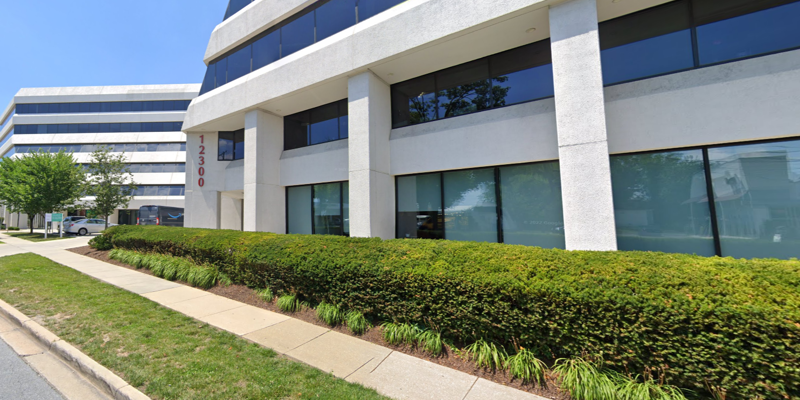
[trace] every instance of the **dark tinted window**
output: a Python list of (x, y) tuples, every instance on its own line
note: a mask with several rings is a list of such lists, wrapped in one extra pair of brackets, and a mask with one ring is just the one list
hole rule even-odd
[(315, 24), (314, 13), (310, 13), (301, 16), (288, 23), (281, 28), (281, 56), (285, 57), (314, 43), (314, 26)]
[(254, 0), (230, 0), (225, 14), (224, 19), (225, 20), (232, 16), (250, 4)]
[(550, 43), (546, 40), (426, 75), (407, 81), (392, 85), (392, 108), (394, 128), (430, 121), (552, 96), (554, 91), (552, 73)]
[(171, 111), (184, 111), (188, 109), (190, 101), (179, 100), (175, 101), (158, 101), (136, 102), (99, 102), (40, 104), (27, 104), (18, 106), (17, 114), (29, 114), (52, 113), (60, 114), (73, 113), (95, 113), (118, 112), (133, 112), (166, 110)]
[(363, 21), (376, 15), (394, 6), (403, 2), (405, 0), (358, 0), (358, 18), (359, 22)]
[(223, 132), (219, 132), (218, 139), (218, 161), (230, 161), (242, 159), (244, 158), (244, 128), (236, 131)]
[(709, 64), (758, 55), (791, 48), (800, 47), (800, 2), (789, 4), (697, 27), (697, 36), (698, 50), (701, 64)]
[(227, 83), (227, 57), (217, 62), (215, 66), (216, 77), (215, 80), (215, 87), (219, 87)]
[(355, 6), (356, 0), (332, 0), (316, 9), (316, 40), (320, 41), (351, 26), (355, 25), (356, 21), (356, 17)]
[(227, 77), (228, 81), (232, 81), (249, 73), (251, 68), (251, 63), (252, 47), (248, 46), (230, 55), (228, 58), (228, 72)]
[(279, 59), (280, 57), (280, 31), (277, 30), (254, 42), (252, 46), (253, 48), (253, 71), (267, 65)]
[(328, 142), (348, 137), (348, 103), (346, 99), (332, 103), (299, 113), (284, 117), (284, 149), (288, 150), (315, 144)]

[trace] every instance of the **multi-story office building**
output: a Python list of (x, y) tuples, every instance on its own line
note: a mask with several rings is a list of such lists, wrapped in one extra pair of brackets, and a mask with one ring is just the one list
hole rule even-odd
[[(135, 224), (139, 207), (146, 204), (184, 207), (185, 173), (185, 136), (180, 130), (187, 107), (199, 90), (199, 85), (153, 85), (147, 86), (73, 87), (20, 89), (0, 118), (3, 122), (0, 131), (0, 156), (5, 157), (17, 157), (30, 152), (58, 152), (62, 150), (73, 153), (78, 163), (87, 164), (97, 146), (105, 145), (126, 156), (138, 188), (127, 208), (119, 210), (108, 219), (113, 223)], [(28, 221), (24, 215), (20, 218), (4, 209), (5, 221), (12, 226), (27, 227)], [(40, 217), (34, 221), (37, 228), (43, 225)]]
[(214, 29), (204, 58), (208, 68), (199, 96), (189, 107), (182, 130), (187, 133), (187, 226), (391, 238), (439, 238), (592, 250), (653, 250), (741, 257), (800, 257), (800, 23), (800, 2), (789, 0), (407, 0), (232, 0), (224, 21)]

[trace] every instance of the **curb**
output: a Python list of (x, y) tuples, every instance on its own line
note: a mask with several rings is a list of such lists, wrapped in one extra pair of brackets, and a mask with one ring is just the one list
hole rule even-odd
[(88, 378), (97, 386), (116, 400), (152, 400), (147, 396), (132, 386), (121, 378), (89, 357), (42, 326), (0, 299), (0, 313), (38, 340), (47, 349)]

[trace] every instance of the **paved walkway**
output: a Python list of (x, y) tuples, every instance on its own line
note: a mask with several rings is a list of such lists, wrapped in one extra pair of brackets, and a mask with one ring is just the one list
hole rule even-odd
[(384, 395), (398, 399), (485, 400), (546, 400), (545, 398), (524, 392), (389, 349), (351, 336), (213, 294), (66, 251), (65, 249), (85, 245), (89, 238), (79, 238), (60, 241), (33, 243), (0, 234), (0, 239), (7, 244), (0, 245), (0, 256), (28, 252), (35, 253), (108, 283), (143, 296), (162, 305), (271, 349), (277, 352), (330, 373), (340, 378), (374, 388)]

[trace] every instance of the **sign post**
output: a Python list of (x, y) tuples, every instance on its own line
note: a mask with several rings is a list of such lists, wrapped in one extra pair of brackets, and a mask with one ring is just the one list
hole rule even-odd
[(63, 224), (63, 214), (61, 213), (54, 213), (56, 214), (52, 214), (52, 222), (58, 222), (59, 224), (59, 237), (63, 238), (63, 228), (62, 230)]
[(45, 227), (44, 238), (47, 239), (48, 231), (48, 223), (51, 223), (52, 221), (53, 214), (49, 213), (46, 213), (45, 216)]

